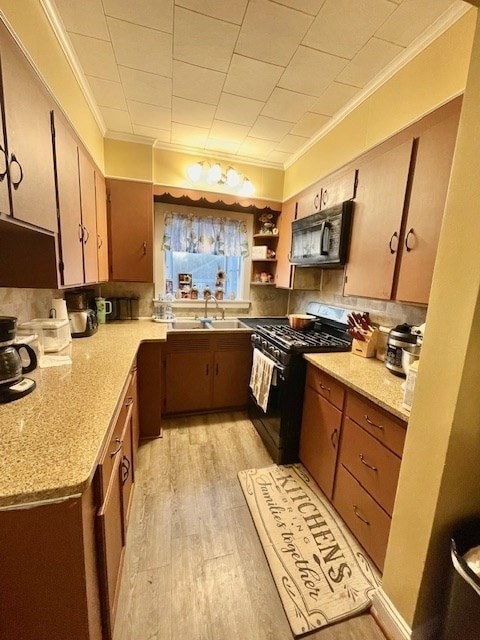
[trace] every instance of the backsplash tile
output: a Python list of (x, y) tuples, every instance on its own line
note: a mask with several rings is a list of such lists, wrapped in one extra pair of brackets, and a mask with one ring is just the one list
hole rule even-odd
[(47, 318), (51, 307), (51, 300), (55, 297), (63, 297), (61, 291), (48, 289), (8, 288), (0, 288), (0, 315), (16, 316), (19, 323), (35, 318)]

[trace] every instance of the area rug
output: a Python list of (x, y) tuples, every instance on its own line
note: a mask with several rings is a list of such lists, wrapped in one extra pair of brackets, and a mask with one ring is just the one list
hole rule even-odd
[(238, 476), (291, 628), (295, 637), (358, 614), (369, 608), (372, 596), (380, 585), (378, 575), (333, 508), (301, 464), (242, 470)]

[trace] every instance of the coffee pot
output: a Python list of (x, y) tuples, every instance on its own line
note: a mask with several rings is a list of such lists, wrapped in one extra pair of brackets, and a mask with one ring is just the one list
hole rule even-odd
[[(37, 359), (36, 354), (32, 347), (27, 344), (19, 343), (15, 343), (16, 329), (17, 318), (12, 316), (0, 316), (0, 402), (7, 402), (27, 394), (35, 388), (35, 382), (27, 378), (23, 379), (23, 374), (33, 371), (37, 365)], [(21, 355), (28, 358), (27, 364), (23, 364)]]

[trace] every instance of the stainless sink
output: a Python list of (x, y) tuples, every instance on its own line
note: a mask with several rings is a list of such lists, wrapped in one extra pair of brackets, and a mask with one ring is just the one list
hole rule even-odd
[(199, 320), (195, 320), (174, 320), (172, 323), (172, 329), (168, 329), (176, 331), (180, 330), (185, 330), (187, 331), (199, 329), (205, 329), (205, 323), (203, 323)]
[(221, 330), (229, 330), (252, 331), (246, 325), (236, 318), (229, 318), (223, 320), (207, 319), (209, 320), (193, 319), (180, 319), (172, 321), (171, 327), (167, 331), (181, 331), (204, 330), (212, 330), (216, 331)]
[(240, 320), (236, 319), (212, 320), (208, 324), (214, 329), (246, 329), (247, 327)]

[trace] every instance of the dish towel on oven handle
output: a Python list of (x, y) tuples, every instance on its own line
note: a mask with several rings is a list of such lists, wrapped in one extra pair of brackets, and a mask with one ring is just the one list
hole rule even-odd
[(252, 368), (249, 386), (252, 390), (253, 395), (257, 403), (265, 413), (267, 410), (270, 388), (270, 386), (275, 383), (273, 379), (275, 366), (273, 361), (271, 360), (260, 351), (255, 348), (253, 352), (253, 357)]

